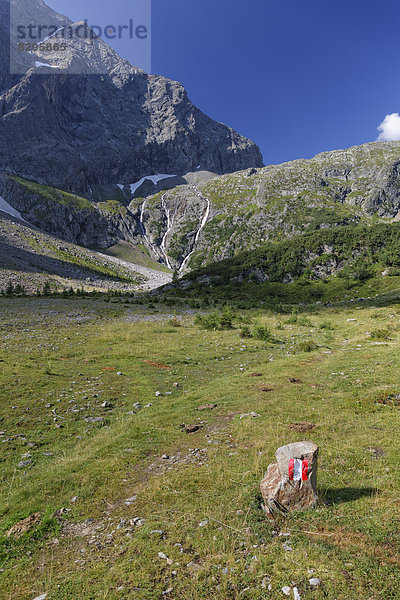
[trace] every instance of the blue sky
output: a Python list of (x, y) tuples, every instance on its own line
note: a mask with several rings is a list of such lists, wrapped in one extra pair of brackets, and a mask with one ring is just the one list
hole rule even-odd
[[(201, 0), (152, 0), (152, 71), (182, 82), (194, 103), (214, 119), (226, 123), (253, 140), (260, 146), (266, 164), (312, 156), (318, 152), (374, 141), (378, 135), (377, 128), (388, 114), (397, 113), (400, 109), (399, 57), (400, 53), (400, 3), (392, 0), (377, 2), (354, 0), (327, 2), (323, 0)], [(88, 17), (106, 25), (106, 19), (125, 20), (134, 14), (134, 0), (115, 0), (111, 3), (94, 0), (48, 0), (48, 4), (74, 19)], [(117, 48), (123, 56), (134, 61), (131, 42), (127, 40)], [(396, 128), (400, 124), (395, 117), (391, 122)]]

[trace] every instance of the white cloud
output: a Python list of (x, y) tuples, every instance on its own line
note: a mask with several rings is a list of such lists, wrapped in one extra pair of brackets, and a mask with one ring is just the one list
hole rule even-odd
[(380, 133), (377, 140), (386, 141), (391, 141), (400, 140), (400, 117), (399, 113), (393, 113), (387, 115), (381, 124), (377, 128)]

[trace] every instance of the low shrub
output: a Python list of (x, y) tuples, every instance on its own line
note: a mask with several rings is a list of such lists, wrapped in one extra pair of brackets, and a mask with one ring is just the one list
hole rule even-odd
[(253, 330), (252, 335), (254, 338), (263, 341), (273, 341), (273, 337), (270, 330), (268, 326), (261, 324), (257, 324)]
[(327, 321), (323, 321), (319, 326), (320, 329), (327, 330), (334, 330), (334, 327), (331, 322)]
[(371, 339), (376, 340), (389, 340), (390, 338), (390, 330), (386, 329), (376, 329), (371, 332), (370, 337)]
[(251, 338), (252, 336), (251, 330), (250, 330), (249, 326), (245, 325), (241, 328), (240, 333), (240, 337), (243, 338)]
[(303, 315), (297, 318), (297, 323), (299, 326), (308, 327), (313, 327), (313, 325), (309, 318)]
[(207, 330), (228, 330), (234, 328), (233, 322), (235, 315), (231, 308), (227, 306), (220, 312), (216, 310), (209, 313), (205, 315), (196, 315), (194, 323)]
[(301, 352), (310, 352), (314, 351), (318, 349), (318, 345), (313, 341), (309, 340), (311, 341), (306, 341), (300, 342), (297, 346), (297, 350)]

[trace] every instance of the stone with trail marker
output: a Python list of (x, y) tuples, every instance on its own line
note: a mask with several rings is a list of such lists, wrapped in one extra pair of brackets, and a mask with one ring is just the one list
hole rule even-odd
[(267, 514), (271, 516), (279, 513), (284, 514), (296, 510), (315, 508), (318, 499), (317, 492), (317, 474), (318, 446), (311, 441), (304, 441), (289, 444), (278, 449), (275, 454), (277, 462), (270, 464), (260, 486)]

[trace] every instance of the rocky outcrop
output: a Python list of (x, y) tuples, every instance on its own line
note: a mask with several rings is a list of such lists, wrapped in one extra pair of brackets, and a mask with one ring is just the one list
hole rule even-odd
[(284, 514), (296, 510), (301, 510), (315, 507), (318, 499), (317, 492), (317, 473), (318, 447), (312, 442), (307, 441), (294, 443), (278, 448), (275, 455), (277, 462), (269, 465), (266, 475), (260, 485), (265, 507), (268, 514), (273, 515), (279, 513)]
[(38, 228), (66, 241), (89, 247), (107, 248), (115, 244), (122, 239), (139, 240), (141, 233), (137, 218), (125, 207), (116, 203), (94, 203), (85, 198), (65, 193), (61, 190), (45, 186), (30, 187), (32, 182), (25, 182), (19, 178), (16, 180), (0, 175), (0, 183), (1, 195), (12, 200), (12, 206), (20, 212), (25, 220)]

